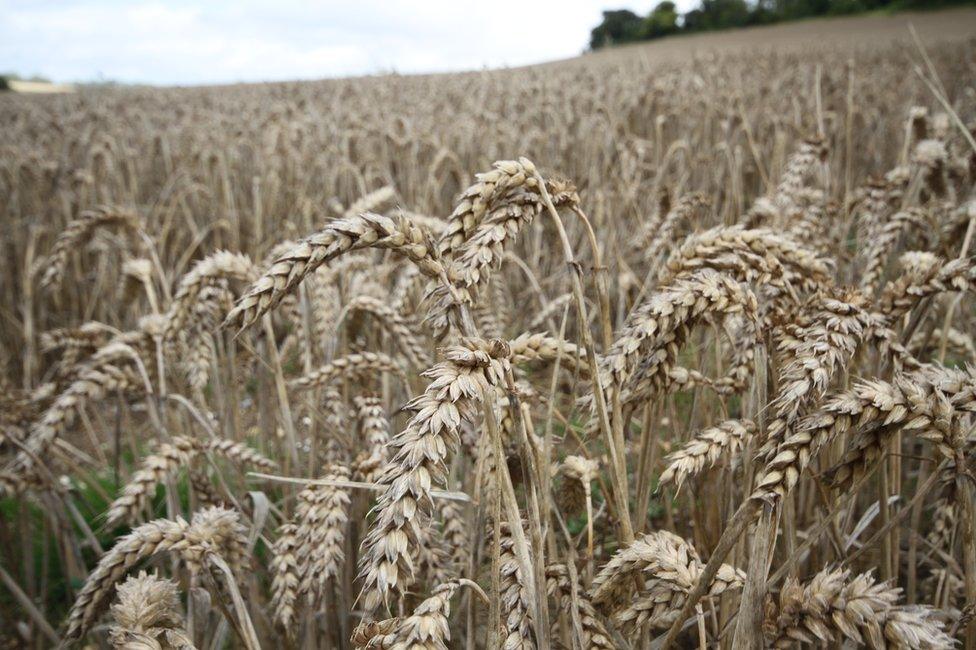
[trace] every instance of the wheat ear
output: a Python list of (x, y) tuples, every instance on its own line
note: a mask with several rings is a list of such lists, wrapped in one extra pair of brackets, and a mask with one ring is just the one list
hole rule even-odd
[(359, 396), (355, 401), (360, 429), (360, 437), (365, 444), (366, 450), (356, 459), (354, 475), (360, 480), (368, 482), (376, 482), (388, 458), (386, 447), (390, 440), (390, 425), (379, 398), (375, 397), (365, 397)]
[(190, 525), (180, 517), (173, 521), (162, 519), (141, 525), (119, 540), (100, 560), (96, 568), (89, 576), (66, 619), (64, 639), (68, 643), (84, 636), (101, 613), (114, 593), (118, 582), (137, 564), (154, 555), (168, 551), (177, 552), (193, 571), (199, 569), (207, 553), (218, 553), (227, 558), (230, 565), (236, 569), (241, 568), (246, 540), (236, 512), (217, 507), (202, 510), (195, 514)]
[[(595, 577), (591, 586), (590, 595), (594, 604), (613, 614), (618, 622), (639, 629), (647, 625), (657, 628), (670, 626), (684, 604), (685, 596), (696, 584), (705, 567), (694, 548), (678, 536), (668, 531), (658, 531), (643, 536), (617, 552)], [(745, 578), (744, 572), (724, 563), (709, 586), (708, 595), (717, 596), (728, 590), (741, 587)], [(632, 597), (635, 574), (642, 586), (636, 597)]]
[(121, 225), (135, 232), (141, 228), (141, 221), (139, 215), (129, 209), (112, 206), (102, 206), (95, 209), (82, 212), (77, 219), (72, 220), (58, 236), (50, 254), (44, 263), (44, 273), (41, 279), (41, 285), (46, 288), (52, 288), (60, 285), (71, 253), (90, 239), (96, 229), (109, 226)]
[(176, 584), (141, 571), (137, 576), (130, 577), (118, 587), (116, 601), (111, 607), (114, 624), (110, 629), (109, 636), (114, 647), (120, 650), (149, 650), (156, 648), (163, 650), (192, 650), (194, 646), (185, 630), (182, 616), (179, 611), (179, 601)]
[(394, 373), (406, 383), (406, 375), (402, 367), (393, 359), (386, 354), (374, 352), (363, 352), (350, 354), (336, 359), (295, 380), (291, 380), (288, 385), (291, 390), (300, 391), (329, 386), (331, 383), (347, 377), (354, 377), (387, 372)]
[(412, 322), (390, 307), (384, 301), (371, 296), (361, 295), (350, 302), (345, 308), (349, 311), (361, 310), (372, 314), (389, 332), (390, 336), (407, 359), (411, 366), (422, 369), (430, 366), (430, 361), (424, 344), (418, 335), (419, 328), (417, 324)]
[(226, 251), (217, 251), (198, 261), (191, 270), (182, 277), (167, 313), (166, 338), (171, 338), (184, 327), (203, 289), (221, 280), (232, 279), (252, 282), (259, 271), (248, 255)]
[(501, 342), (468, 341), (463, 345), (450, 347), (444, 351), (445, 360), (423, 374), (432, 380), (424, 393), (410, 402), (406, 407), (414, 413), (406, 428), (391, 440), (389, 446), (391, 458), (379, 480), (386, 487), (375, 507), (375, 523), (364, 538), (360, 566), (363, 583), (362, 599), (367, 610), (373, 610), (388, 599), (390, 593), (400, 589), (411, 570), (411, 555), (415, 554), (416, 528), (429, 523), (432, 485), (444, 483), (447, 462), (459, 444), (459, 430), (462, 422), (473, 417), (475, 406), (492, 386), (500, 385), (509, 353), (508, 346)]
[(769, 598), (766, 605), (764, 632), (767, 642), (774, 648), (792, 648), (796, 642), (812, 643), (830, 643), (839, 637), (874, 648), (915, 648), (931, 650), (952, 648), (956, 644), (945, 632), (933, 609), (925, 606), (897, 605), (902, 590), (885, 583), (877, 583), (869, 572), (850, 579), (850, 570), (827, 569), (817, 574), (809, 583), (802, 585), (792, 577), (785, 582), (777, 600)]
[[(323, 485), (314, 485), (306, 488), (299, 493), (296, 511), (297, 530), (295, 534), (297, 538), (296, 556), (302, 558), (301, 579), (298, 588), (298, 594), (307, 597), (310, 606), (323, 601), (330, 581), (338, 579), (345, 559), (344, 544), (350, 499), (346, 489)], [(349, 469), (340, 465), (333, 465), (327, 469), (324, 478), (328, 480), (349, 481)]]
[(678, 491), (685, 480), (700, 473), (707, 467), (712, 467), (723, 458), (733, 458), (746, 443), (748, 438), (755, 434), (756, 430), (755, 424), (749, 420), (727, 420), (713, 427), (707, 428), (698, 433), (688, 442), (665, 459), (668, 465), (659, 477), (659, 489), (674, 484)]
[(459, 579), (447, 582), (434, 589), (430, 596), (419, 604), (410, 616), (403, 619), (389, 619), (361, 624), (354, 633), (353, 640), (355, 646), (369, 650), (447, 650), (450, 637), (449, 617), (451, 600), (461, 585), (471, 587), (484, 600), (488, 599), (478, 585), (468, 580)]
[(111, 505), (106, 514), (106, 526), (112, 527), (120, 523), (131, 523), (143, 512), (150, 497), (155, 494), (156, 486), (184, 466), (189, 465), (200, 449), (190, 438), (177, 437), (170, 443), (162, 443), (154, 453), (145, 458), (140, 469), (133, 474), (122, 493)]
[(580, 584), (578, 575), (574, 585), (567, 566), (562, 564), (551, 564), (546, 569), (547, 590), (549, 595), (554, 598), (562, 610), (568, 612), (575, 609), (578, 613), (582, 635), (581, 642), (583, 648), (592, 649), (603, 649), (610, 650), (616, 647), (611, 634)]
[(282, 298), (318, 267), (349, 251), (367, 248), (387, 249), (407, 257), (428, 277), (439, 279), (443, 273), (443, 269), (427, 233), (403, 217), (390, 218), (375, 214), (367, 213), (353, 217), (343, 218), (332, 222), (324, 229), (303, 239), (274, 263), (247, 291), (227, 317), (225, 325), (237, 323), (243, 328), (250, 326), (262, 315), (276, 306)]
[(278, 534), (272, 549), (273, 556), (270, 565), (272, 576), (272, 593), (271, 606), (275, 622), (290, 635), (294, 634), (293, 625), (296, 618), (296, 604), (299, 594), (299, 586), (302, 574), (297, 554), (299, 546), (297, 525), (289, 522), (279, 527)]

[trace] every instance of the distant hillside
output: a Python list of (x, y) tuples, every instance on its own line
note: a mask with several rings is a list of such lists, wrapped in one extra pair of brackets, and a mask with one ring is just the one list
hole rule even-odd
[(911, 10), (930, 10), (956, 5), (974, 4), (973, 0), (701, 0), (696, 8), (680, 13), (672, 0), (662, 0), (644, 17), (628, 9), (603, 10), (603, 20), (591, 32), (590, 46), (592, 50), (633, 42), (653, 40), (677, 34), (690, 34), (775, 24), (820, 17), (853, 15), (874, 12), (891, 12)]

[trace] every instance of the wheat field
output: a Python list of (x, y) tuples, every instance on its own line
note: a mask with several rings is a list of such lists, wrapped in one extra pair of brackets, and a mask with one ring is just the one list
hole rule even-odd
[(54, 97), (0, 96), (0, 387), (0, 637), (5, 647), (109, 647), (129, 650), (307, 648), (976, 648), (976, 301), (976, 195), (976, 11), (916, 15), (917, 39), (900, 20), (873, 17), (661, 42), (515, 70), (182, 89), (108, 88)]

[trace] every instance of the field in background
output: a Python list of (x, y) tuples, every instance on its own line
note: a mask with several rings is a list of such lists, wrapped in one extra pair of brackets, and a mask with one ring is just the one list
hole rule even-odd
[(780, 52), (811, 47), (832, 47), (836, 46), (875, 47), (895, 41), (909, 43), (910, 37), (908, 27), (912, 23), (922, 39), (960, 39), (973, 37), (976, 32), (976, 8), (958, 8), (949, 10), (926, 12), (879, 13), (854, 17), (816, 18), (769, 26), (748, 28), (670, 38), (603, 50), (585, 57), (612, 57), (616, 55), (631, 56), (635, 54), (656, 59), (676, 57), (683, 58), (697, 53), (710, 52), (725, 54), (750, 49), (774, 48)]
[[(69, 96), (0, 96), (0, 638), (11, 647), (220, 648), (500, 648), (791, 647), (825, 641), (877, 648), (976, 648), (976, 493), (973, 480), (976, 398), (973, 235), (976, 231), (976, 9), (817, 21), (652, 42), (514, 70), (194, 88), (82, 88)], [(925, 45), (920, 51), (904, 24), (910, 19)]]

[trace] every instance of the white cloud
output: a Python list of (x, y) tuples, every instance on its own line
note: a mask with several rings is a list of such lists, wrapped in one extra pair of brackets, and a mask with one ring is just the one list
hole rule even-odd
[[(20, 74), (41, 74), (59, 81), (89, 80), (101, 77), (123, 81), (168, 84), (189, 84), (291, 79), (366, 74), (383, 71), (430, 72), (527, 64), (577, 55), (587, 45), (589, 30), (599, 22), (601, 9), (624, 6), (645, 14), (656, 1), (570, 0), (558, 1), (506, 0), (360, 0), (353, 2), (286, 0), (214, 0), (207, 2), (138, 0), (0, 1), (0, 63)], [(696, 0), (680, 0), (682, 10), (697, 4)]]

